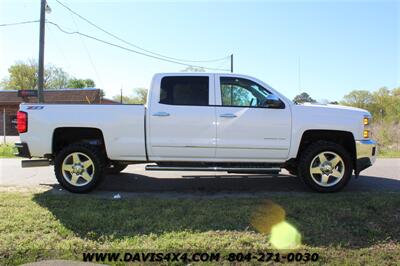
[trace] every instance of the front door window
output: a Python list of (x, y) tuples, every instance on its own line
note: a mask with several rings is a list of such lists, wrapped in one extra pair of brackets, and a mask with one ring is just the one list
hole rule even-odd
[(257, 84), (252, 81), (245, 79), (241, 78), (229, 77), (221, 77), (220, 81), (222, 102), (222, 106), (239, 107), (266, 107), (265, 102), (267, 97), (270, 93), (264, 88)]

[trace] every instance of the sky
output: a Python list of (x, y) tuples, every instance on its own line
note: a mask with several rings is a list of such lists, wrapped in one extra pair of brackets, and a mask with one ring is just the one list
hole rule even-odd
[[(206, 60), (234, 55), (234, 72), (253, 76), (262, 80), (291, 99), (300, 92), (306, 92), (316, 99), (340, 100), (352, 90), (359, 89), (374, 91), (383, 86), (392, 88), (400, 86), (400, 1), (330, 1), (326, 0), (314, 1), (126, 1), (59, 0), (75, 11), (106, 30), (131, 43), (151, 51), (171, 57), (192, 60)], [(142, 87), (149, 88), (152, 74), (162, 72), (180, 72), (185, 66), (153, 59), (75, 35), (67, 35), (48, 23), (46, 27), (45, 62), (61, 67), (70, 74), (78, 78), (92, 78), (98, 87), (104, 90), (109, 98), (119, 93), (122, 87), (124, 95), (131, 95), (134, 88)], [(39, 33), (39, 23), (14, 26), (0, 27), (0, 80), (8, 75), (8, 68), (18, 60), (38, 59)], [(67, 31), (78, 31), (116, 44), (135, 49), (103, 33), (71, 13), (54, 0), (47, 0), (52, 12), (46, 15), (47, 20), (55, 22)], [(39, 19), (40, 0), (0, 0), (0, 24)], [(230, 60), (195, 64), (207, 67), (230, 69)]]

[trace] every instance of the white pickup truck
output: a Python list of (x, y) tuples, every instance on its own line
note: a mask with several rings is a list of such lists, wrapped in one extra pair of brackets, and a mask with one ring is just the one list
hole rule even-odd
[(338, 191), (346, 185), (353, 173), (358, 176), (360, 172), (374, 163), (377, 151), (375, 142), (370, 139), (370, 113), (365, 110), (335, 105), (297, 105), (260, 80), (245, 75), (206, 73), (161, 73), (153, 77), (146, 105), (21, 104), (17, 117), (17, 127), (22, 141), (17, 145), (19, 156), (40, 159), (22, 161), (22, 167), (49, 165), (54, 165), (56, 178), (63, 187), (72, 192), (83, 193), (95, 188), (101, 181), (105, 173), (119, 173), (129, 164), (148, 163), (146, 170), (224, 171), (234, 173), (278, 173), (282, 167), (298, 176), (311, 188), (320, 192)]

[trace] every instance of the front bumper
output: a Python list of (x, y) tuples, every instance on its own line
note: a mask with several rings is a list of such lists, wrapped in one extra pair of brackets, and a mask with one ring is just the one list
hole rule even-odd
[(356, 143), (356, 152), (357, 156), (356, 160), (355, 175), (358, 176), (360, 172), (369, 167), (375, 162), (377, 154), (377, 143), (373, 140), (357, 140)]

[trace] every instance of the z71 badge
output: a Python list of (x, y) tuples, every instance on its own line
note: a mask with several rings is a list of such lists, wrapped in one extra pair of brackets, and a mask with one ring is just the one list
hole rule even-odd
[(45, 107), (43, 106), (29, 106), (28, 105), (27, 110), (41, 110)]

